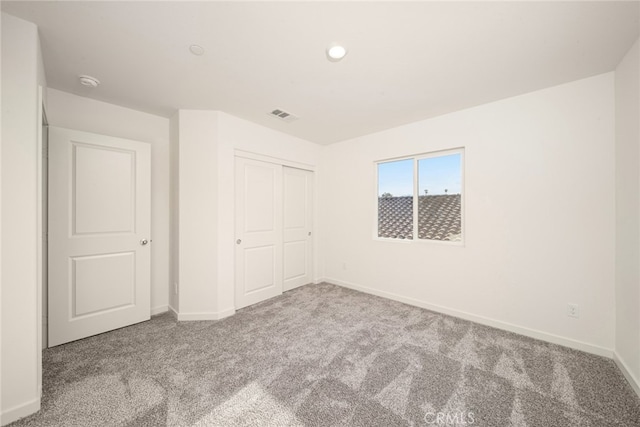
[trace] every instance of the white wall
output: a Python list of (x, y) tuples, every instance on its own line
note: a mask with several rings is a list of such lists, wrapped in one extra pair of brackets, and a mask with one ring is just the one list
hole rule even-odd
[(640, 395), (640, 106), (640, 41), (637, 41), (618, 66), (615, 73), (616, 113), (616, 282), (616, 335), (615, 346), (616, 356), (623, 365), (630, 380)]
[(169, 219), (170, 213), (169, 199), (170, 195), (169, 146), (169, 119), (154, 115), (90, 99), (53, 89), (48, 89), (48, 112), (49, 125), (79, 130), (151, 143), (151, 240), (151, 302), (152, 314), (166, 311), (168, 306), (170, 255), (169, 251), (170, 229)]
[[(2, 187), (2, 137), (4, 136), (2, 122), (1, 118), (4, 114), (4, 110), (0, 110), (0, 242), (2, 242), (2, 205), (1, 189)], [(2, 420), (3, 415), (2, 388), (1, 390), (3, 365), (2, 360), (2, 334), (0, 336), (0, 425), (3, 425)], [(2, 292), (2, 244), (0, 244), (0, 334), (2, 333), (2, 309), (3, 305)], [(2, 32), (2, 18), (0, 15), (0, 42), (4, 36)], [(4, 99), (2, 97), (2, 83), (0, 86), (0, 108)], [(2, 55), (0, 55), (0, 79), (3, 71), (2, 64)], [(0, 45), (0, 52), (2, 51), (2, 47)]]
[(178, 114), (178, 221), (178, 251), (179, 255), (178, 270), (179, 302), (177, 308), (178, 320), (197, 320), (218, 318), (216, 289), (217, 285), (217, 174), (215, 168), (217, 154), (218, 112), (212, 111), (180, 110)]
[(36, 25), (2, 13), (1, 41), (2, 67), (2, 151), (1, 167), (2, 227), (1, 318), (1, 421), (3, 425), (38, 410), (40, 406), (40, 343), (39, 339), (40, 315), (38, 303), (37, 262), (37, 179), (39, 111), (41, 107), (38, 103), (38, 84), (45, 85)]
[[(328, 281), (348, 286), (593, 352), (610, 355), (613, 347), (614, 309), (614, 85), (612, 72), (328, 146), (321, 164), (321, 196), (324, 274)], [(423, 242), (388, 242), (374, 239), (375, 187), (374, 161), (465, 146), (465, 229), (465, 247)], [(579, 319), (567, 317), (567, 303), (578, 303), (581, 311)]]

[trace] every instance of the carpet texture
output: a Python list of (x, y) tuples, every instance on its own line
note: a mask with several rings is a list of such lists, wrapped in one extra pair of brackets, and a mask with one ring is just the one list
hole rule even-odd
[(379, 426), (588, 426), (640, 426), (640, 401), (611, 360), (331, 285), (306, 285), (281, 296), (239, 311), (236, 315), (218, 322), (176, 322), (170, 314), (157, 315), (150, 321), (47, 350), (44, 354), (42, 411), (11, 425), (18, 426)]

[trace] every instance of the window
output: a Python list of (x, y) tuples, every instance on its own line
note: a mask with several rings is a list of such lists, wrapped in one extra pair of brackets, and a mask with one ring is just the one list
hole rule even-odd
[(381, 238), (413, 240), (426, 240), (456, 242), (462, 242), (462, 229), (463, 181), (462, 177), (463, 149), (457, 149), (444, 152), (432, 153), (399, 160), (377, 162), (378, 185), (377, 190), (377, 236)]

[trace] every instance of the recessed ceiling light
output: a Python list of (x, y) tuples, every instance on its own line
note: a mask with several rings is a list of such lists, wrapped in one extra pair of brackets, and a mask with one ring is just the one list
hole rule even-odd
[(85, 75), (80, 75), (78, 77), (81, 84), (88, 87), (95, 88), (100, 84), (99, 80), (93, 77)]
[(347, 52), (346, 48), (340, 45), (334, 44), (328, 47), (326, 52), (328, 60), (334, 62), (340, 61), (347, 53)]
[(194, 44), (190, 46), (189, 49), (191, 53), (197, 56), (199, 56), (203, 55), (205, 51), (203, 47), (199, 45)]

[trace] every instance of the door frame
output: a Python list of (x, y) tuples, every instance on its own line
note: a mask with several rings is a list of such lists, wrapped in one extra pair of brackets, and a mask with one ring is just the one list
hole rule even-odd
[[(312, 203), (313, 236), (312, 279), (312, 283), (318, 283), (319, 279), (318, 254), (319, 254), (318, 223), (318, 209), (319, 205), (318, 200), (318, 179), (316, 171), (317, 167), (313, 165), (272, 156), (248, 151), (237, 149), (233, 149), (233, 163), (235, 166), (235, 159), (239, 157), (247, 159), (254, 160), (305, 170), (312, 172), (314, 176), (313, 181), (314, 189)], [(233, 248), (234, 252), (234, 263), (232, 268), (234, 303), (234, 308), (236, 305), (235, 294), (236, 290), (235, 265), (235, 217), (235, 202), (233, 203), (233, 219), (233, 240), (229, 242), (229, 249)], [(232, 192), (235, 198), (235, 179), (234, 177)]]
[[(37, 92), (37, 103), (38, 107), (37, 118), (37, 155), (36, 172), (37, 176), (36, 197), (36, 233), (37, 237), (36, 246), (36, 310), (37, 320), (36, 347), (43, 351), (47, 346), (47, 334), (43, 332), (47, 327), (48, 320), (43, 314), (44, 300), (46, 296), (47, 282), (46, 267), (48, 246), (46, 240), (47, 229), (46, 218), (43, 214), (43, 209), (48, 209), (47, 203), (48, 197), (48, 177), (45, 172), (48, 167), (48, 145), (45, 139), (44, 127), (48, 126), (47, 111), (43, 86), (39, 85)], [(37, 362), (37, 379), (40, 397), (42, 394), (42, 351), (38, 351)]]
[(252, 160), (255, 160), (285, 166), (316, 172), (316, 166), (300, 162), (292, 161), (272, 156), (235, 149), (234, 152), (234, 157), (240, 157)]

